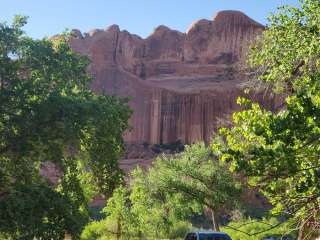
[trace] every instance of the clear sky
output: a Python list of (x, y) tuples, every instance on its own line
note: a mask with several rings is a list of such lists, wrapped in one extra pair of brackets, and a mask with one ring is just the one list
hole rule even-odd
[(97, 27), (103, 29), (112, 24), (118, 24), (121, 28), (144, 37), (148, 36), (157, 25), (166, 25), (173, 29), (179, 30), (185, 32), (193, 21), (203, 18), (211, 19), (214, 14), (220, 10), (241, 10), (257, 21), (266, 24), (266, 19), (269, 14), (277, 9), (277, 6), (289, 4), (295, 6), (299, 0), (0, 0), (0, 22), (6, 21), (10, 22), (15, 14), (20, 14), (29, 16), (29, 22), (25, 29), (27, 33), (33, 37), (40, 38), (53, 35), (68, 29), (78, 28), (83, 32), (86, 32)]

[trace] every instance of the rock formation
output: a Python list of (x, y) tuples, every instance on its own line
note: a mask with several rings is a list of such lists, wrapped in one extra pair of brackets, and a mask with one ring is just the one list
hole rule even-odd
[[(249, 44), (264, 30), (264, 26), (256, 22), (241, 12), (233, 11), (221, 11), (211, 20), (200, 20), (195, 22), (186, 33), (173, 30), (165, 26), (158, 26), (151, 35), (145, 39), (125, 31), (121, 31), (117, 25), (113, 25), (104, 30), (96, 30), (83, 34), (78, 30), (72, 30), (73, 38), (70, 44), (74, 50), (89, 57), (92, 62), (89, 71), (93, 74), (94, 80), (91, 87), (95, 91), (99, 93), (105, 92), (109, 94), (132, 98), (130, 104), (134, 111), (131, 121), (132, 130), (125, 135), (126, 143), (139, 144), (145, 143), (152, 144), (162, 144), (175, 142), (179, 140), (183, 143), (190, 143), (199, 140), (209, 141), (218, 124), (218, 119), (238, 109), (236, 102), (237, 96), (241, 94), (241, 85), (247, 78), (238, 69), (244, 60)], [(275, 108), (275, 102), (271, 100), (266, 103), (271, 109)]]

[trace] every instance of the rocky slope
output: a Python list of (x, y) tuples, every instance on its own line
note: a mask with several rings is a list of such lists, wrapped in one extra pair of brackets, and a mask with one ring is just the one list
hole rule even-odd
[[(249, 44), (263, 31), (264, 27), (241, 12), (233, 11), (221, 11), (211, 20), (204, 19), (194, 22), (186, 33), (173, 30), (165, 26), (158, 26), (151, 35), (145, 39), (125, 31), (121, 31), (117, 25), (113, 25), (104, 30), (99, 29), (83, 34), (78, 30), (72, 31), (74, 37), (71, 42), (72, 49), (89, 57), (92, 62), (90, 70), (94, 77), (92, 89), (96, 91), (120, 96), (131, 97), (130, 104), (134, 111), (131, 121), (132, 130), (126, 134), (125, 139), (127, 143), (138, 144), (146, 143), (151, 144), (162, 144), (175, 142), (179, 140), (183, 143), (189, 143), (199, 140), (208, 141), (218, 125), (218, 119), (238, 109), (235, 100), (241, 92), (241, 85), (247, 78), (238, 69), (243, 62)], [(269, 108), (274, 109), (277, 102), (270, 100), (263, 100), (261, 95), (257, 95), (258, 100), (264, 101)]]

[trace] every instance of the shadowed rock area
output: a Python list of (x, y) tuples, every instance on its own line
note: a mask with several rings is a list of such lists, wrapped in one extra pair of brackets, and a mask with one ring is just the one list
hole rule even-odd
[[(165, 144), (175, 142), (179, 140), (183, 143), (190, 143), (200, 140), (209, 141), (214, 131), (218, 126), (218, 119), (238, 109), (236, 99), (241, 93), (241, 84), (246, 81), (246, 76), (239, 69), (244, 60), (249, 44), (264, 30), (264, 26), (256, 22), (241, 12), (235, 11), (223, 11), (216, 14), (213, 20), (202, 19), (193, 23), (186, 33), (173, 30), (165, 26), (158, 26), (151, 35), (145, 39), (125, 31), (121, 31), (117, 25), (113, 25), (104, 30), (96, 30), (83, 34), (78, 30), (72, 31), (74, 37), (71, 41), (71, 45), (74, 50), (89, 57), (92, 62), (89, 70), (95, 76), (91, 88), (98, 93), (104, 92), (114, 95), (132, 97), (130, 104), (134, 111), (131, 121), (132, 130), (126, 134), (125, 139), (127, 143), (138, 144), (146, 143), (151, 144)], [(256, 96), (257, 100), (262, 101), (271, 109), (277, 108), (273, 99), (264, 100), (262, 94)]]

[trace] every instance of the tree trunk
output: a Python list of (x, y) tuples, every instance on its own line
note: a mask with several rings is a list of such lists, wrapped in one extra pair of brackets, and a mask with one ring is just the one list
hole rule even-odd
[(217, 222), (215, 217), (215, 213), (213, 209), (211, 207), (210, 209), (212, 221), (212, 226), (213, 230), (218, 232), (220, 231), (219, 226)]
[(299, 232), (297, 240), (303, 240), (304, 238), (304, 230), (303, 229), (299, 229)]
[(306, 222), (303, 222), (299, 227), (299, 231), (297, 240), (306, 240), (305, 237), (306, 233), (305, 235), (306, 229)]
[(121, 239), (121, 221), (119, 217), (117, 220), (117, 226), (116, 239), (119, 240)]

